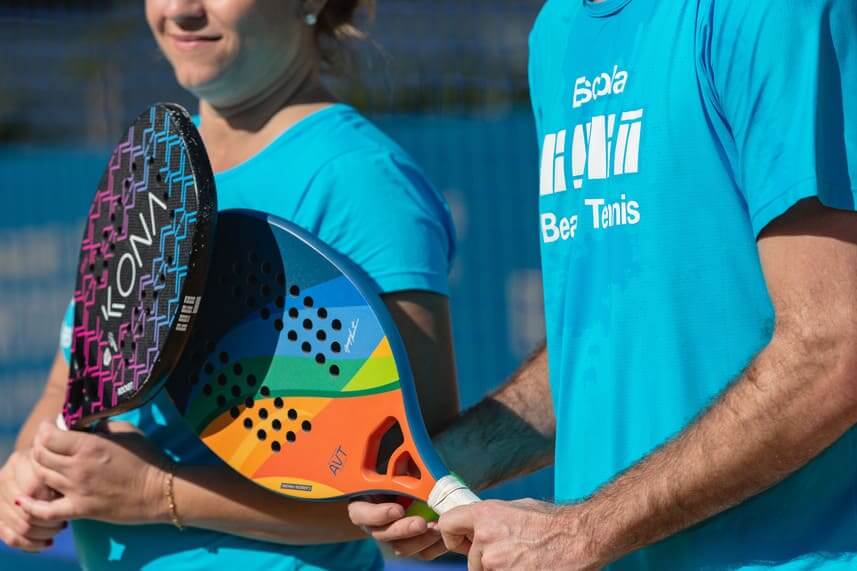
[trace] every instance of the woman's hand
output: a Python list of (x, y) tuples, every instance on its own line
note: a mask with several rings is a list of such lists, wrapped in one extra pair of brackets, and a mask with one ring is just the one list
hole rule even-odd
[(97, 433), (86, 433), (61, 430), (48, 423), (42, 423), (35, 438), (32, 453), (36, 474), (51, 488), (62, 496), (52, 500), (42, 500), (24, 496), (16, 498), (25, 512), (31, 516), (50, 521), (70, 519), (92, 519), (122, 524), (137, 524), (169, 521), (164, 485), (171, 461), (129, 423), (109, 423), (104, 431)]
[(402, 557), (413, 557), (425, 560), (431, 560), (448, 552), (435, 522), (428, 522), (420, 516), (406, 516), (405, 510), (399, 503), (378, 501), (380, 498), (368, 498), (364, 500), (354, 500), (349, 505), (349, 516), (353, 524), (361, 528), (376, 541), (388, 544), (395, 555)]
[(47, 499), (54, 497), (54, 493), (38, 475), (31, 456), (31, 450), (27, 450), (14, 452), (0, 470), (0, 540), (11, 547), (33, 552), (44, 550), (52, 545), (54, 536), (68, 524), (63, 520), (47, 520), (33, 516), (15, 504), (20, 497)]

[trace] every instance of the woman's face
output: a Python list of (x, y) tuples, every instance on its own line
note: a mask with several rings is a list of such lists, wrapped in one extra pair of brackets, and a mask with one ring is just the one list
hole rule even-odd
[(304, 23), (300, 0), (146, 0), (146, 17), (160, 48), (172, 65), (178, 82), (192, 93), (216, 106), (229, 106), (239, 104), (264, 90), (297, 66), (306, 64), (308, 58), (315, 58), (310, 30)]

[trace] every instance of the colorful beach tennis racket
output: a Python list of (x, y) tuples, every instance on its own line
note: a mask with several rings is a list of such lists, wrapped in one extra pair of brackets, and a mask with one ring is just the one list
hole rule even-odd
[(193, 328), (205, 282), (216, 213), (216, 202), (212, 172), (200, 137), (187, 112), (175, 104), (155, 104), (136, 119), (114, 149), (90, 208), (81, 247), (74, 300), (75, 305), (67, 395), (60, 424), (73, 428), (85, 428), (101, 418), (142, 405), (156, 393), (174, 367)]
[(371, 493), (391, 493), (424, 500), (438, 513), (479, 499), (447, 470), (433, 448), (424, 427), (405, 348), (393, 321), (372, 283), (351, 263), (309, 234), (289, 222), (251, 211), (229, 210), (220, 213), (215, 237), (216, 249), (193, 336), (166, 388), (179, 410), (207, 446), (234, 469), (256, 483), (278, 493), (301, 499), (327, 500)]

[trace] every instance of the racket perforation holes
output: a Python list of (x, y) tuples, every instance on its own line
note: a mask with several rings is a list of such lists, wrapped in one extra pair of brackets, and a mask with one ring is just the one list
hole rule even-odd
[(282, 309), (284, 306), (284, 297), (281, 295), (276, 298), (275, 303), (276, 307)]
[(326, 333), (323, 329), (319, 329), (316, 334), (316, 338), (320, 341), (325, 341), (327, 337)]
[(281, 451), (281, 444), (277, 441), (275, 440), (271, 442), (271, 448), (273, 452), (277, 453)]
[(294, 319), (298, 318), (299, 314), (299, 310), (295, 307), (293, 307), (289, 309), (288, 313), (289, 317), (293, 318)]
[(300, 290), (299, 286), (295, 284), (290, 287), (289, 292), (292, 296), (296, 297), (300, 295)]
[(341, 330), (342, 325), (340, 320), (338, 319), (333, 319), (331, 323), (332, 330), (333, 329), (338, 331)]
[(331, 376), (338, 376), (340, 373), (340, 368), (336, 365), (331, 365), (329, 369)]
[(296, 420), (298, 416), (297, 411), (294, 409), (289, 409), (287, 415), (290, 420)]
[(328, 315), (327, 309), (323, 307), (322, 307), (317, 310), (317, 314), (320, 319), (326, 319)]
[(265, 430), (260, 428), (257, 432), (257, 436), (260, 441), (263, 441), (267, 439), (267, 434)]
[(301, 424), (301, 426), (302, 430), (306, 432), (310, 432), (312, 428), (311, 422), (308, 420), (304, 420)]
[(251, 387), (256, 385), (257, 379), (255, 375), (251, 374), (249, 374), (246, 378), (246, 382), (248, 386), (252, 386)]
[(275, 408), (279, 409), (283, 408), (284, 404), (283, 399), (277, 396), (274, 400), (274, 404)]
[(270, 311), (267, 307), (263, 307), (260, 311), (260, 315), (263, 320), (267, 320), (270, 316), (271, 312)]
[(270, 396), (270, 388), (266, 386), (263, 386), (260, 388), (260, 392), (263, 396), (268, 397)]
[(286, 440), (291, 443), (295, 442), (296, 438), (296, 434), (292, 431), (288, 431), (286, 435)]

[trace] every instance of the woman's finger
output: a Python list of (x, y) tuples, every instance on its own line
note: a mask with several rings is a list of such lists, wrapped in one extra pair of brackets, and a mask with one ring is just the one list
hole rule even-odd
[(40, 443), (34, 443), (31, 453), (32, 459), (37, 465), (59, 472), (63, 473), (71, 466), (74, 461), (70, 456), (59, 454), (47, 448)]
[(448, 551), (443, 543), (442, 539), (438, 539), (433, 545), (419, 552), (416, 556), (424, 560), (429, 561), (448, 553)]
[(378, 504), (365, 501), (356, 500), (349, 503), (348, 510), (350, 519), (355, 525), (363, 527), (374, 528), (381, 526), (386, 526), (404, 517), (405, 511), (403, 507), (396, 503), (388, 503)]
[(391, 547), (396, 555), (404, 557), (411, 557), (417, 555), (422, 555), (423, 551), (433, 546), (439, 542), (442, 544), (442, 537), (438, 531), (429, 529), (425, 532), (417, 536), (410, 538), (391, 542)]
[(410, 516), (394, 522), (386, 526), (379, 526), (371, 529), (371, 534), (374, 539), (384, 542), (392, 542), (417, 537), (425, 533), (428, 529), (427, 523), (421, 516)]
[(73, 504), (68, 497), (63, 497), (59, 499), (50, 501), (38, 500), (26, 496), (22, 496), (16, 500), (16, 504), (28, 515), (44, 521), (57, 522), (73, 519), (77, 515)]
[[(67, 493), (74, 487), (71, 479), (62, 473), (45, 467), (37, 463), (34, 466), (34, 470), (39, 478), (43, 481), (46, 486), (59, 494), (63, 494)], [(54, 497), (47, 499), (39, 497), (35, 499), (49, 501), (53, 501)]]
[(0, 539), (9, 547), (29, 552), (37, 552), (45, 550), (53, 544), (53, 539), (41, 540), (31, 540), (16, 533), (3, 524), (0, 528)]

